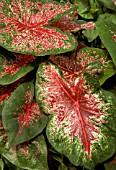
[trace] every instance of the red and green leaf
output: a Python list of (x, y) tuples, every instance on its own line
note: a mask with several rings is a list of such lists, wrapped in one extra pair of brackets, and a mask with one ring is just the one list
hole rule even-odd
[[(96, 48), (85, 47), (85, 48), (80, 49), (77, 54), (72, 52), (71, 54), (70, 52), (70, 56), (65, 55), (54, 55), (50, 56), (49, 60), (56, 64), (62, 69), (64, 77), (67, 81), (71, 83), (71, 79), (75, 78), (76, 77), (85, 72), (90, 74), (92, 76), (96, 78), (100, 81), (100, 84), (103, 84), (106, 79), (110, 77), (114, 74), (115, 74), (115, 68), (111, 60), (108, 59), (107, 54), (107, 53), (100, 49)], [(106, 75), (106, 70), (107, 70), (110, 69), (109, 74)]]
[(83, 24), (78, 24), (75, 19), (72, 19), (74, 18), (70, 16), (72, 15), (67, 15), (57, 21), (54, 22), (49, 25), (52, 26), (53, 26), (58, 28), (64, 32), (65, 31), (75, 32), (80, 30), (81, 29), (91, 29), (89, 30), (94, 29), (94, 25), (96, 25), (92, 22), (88, 22)]
[[(40, 105), (44, 112), (51, 114), (51, 119), (47, 126), (47, 135), (48, 139), (54, 148), (59, 152), (67, 156), (71, 162), (75, 165), (81, 165), (87, 168), (92, 169), (96, 164), (101, 162), (107, 159), (114, 153), (115, 149), (115, 143), (116, 123), (116, 117), (114, 113), (116, 112), (115, 106), (116, 102), (114, 96), (110, 93), (103, 90), (98, 89), (97, 80), (93, 78), (87, 73), (80, 74), (77, 78), (73, 79), (71, 83), (67, 81), (58, 67), (50, 63), (44, 63), (40, 65), (38, 70), (36, 84), (36, 97)], [(115, 137), (111, 137), (113, 133)], [(96, 84), (98, 90), (96, 91)]]
[[(48, 170), (47, 159), (47, 152), (46, 143), (43, 135), (38, 136), (38, 137), (30, 142), (31, 141), (28, 141), (19, 145), (10, 147), (10, 145), (6, 134), (3, 127), (2, 122), (0, 119), (0, 152), (2, 155), (4, 157), (10, 161), (10, 162), (18, 167), (30, 170), (35, 170), (39, 169), (44, 170)], [(30, 161), (31, 163), (31, 164), (29, 163)]]
[(7, 101), (11, 94), (14, 90), (19, 84), (19, 81), (16, 82), (11, 84), (7, 86), (4, 86), (0, 87), (1, 88), (0, 92), (1, 90), (0, 99), (0, 110), (2, 116), (2, 111), (6, 101)]
[(42, 132), (42, 131), (46, 125), (47, 121), (47, 116), (46, 116), (42, 113), (38, 104), (33, 100), (34, 94), (34, 87), (33, 83), (29, 82), (30, 83), (24, 83), (17, 88), (11, 95), (4, 107), (2, 117), (4, 128), (8, 136), (9, 141), (11, 146), (16, 145), (33, 138)]
[(27, 1), (20, 0), (20, 3), (18, 0), (14, 1), (12, 0), (4, 1), (2, 0), (0, 10), (1, 8), (0, 17), (0, 42), (1, 46), (11, 51), (18, 52), (26, 54), (32, 54), (37, 56), (41, 56), (50, 54), (54, 54), (69, 51), (73, 49), (75, 45), (75, 44), (71, 35), (67, 32), (64, 33), (60, 30), (56, 28), (50, 27), (47, 25), (50, 23), (58, 19), (59, 19), (68, 13), (69, 13), (76, 8), (71, 4), (69, 3), (64, 3), (48, 2), (44, 3), (40, 2), (34, 2), (26, 0)]
[(16, 54), (12, 55), (16, 58), (15, 59), (11, 61), (10, 59), (10, 61), (4, 56), (2, 55), (4, 54), (0, 54), (1, 55), (0, 58), (0, 84), (2, 85), (6, 85), (14, 82), (24, 76), (35, 68), (34, 67), (30, 62), (32, 62), (35, 57), (32, 55)]
[(107, 19), (106, 20), (103, 16), (103, 18), (99, 19), (98, 20), (96, 23), (96, 28), (101, 39), (106, 48), (110, 54), (115, 65), (116, 67), (116, 54), (115, 56), (116, 52), (116, 24), (113, 24), (115, 23), (111, 21)]

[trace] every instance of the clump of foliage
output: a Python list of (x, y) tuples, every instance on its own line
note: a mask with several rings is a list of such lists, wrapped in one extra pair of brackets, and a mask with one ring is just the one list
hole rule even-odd
[(105, 170), (114, 170), (116, 166), (115, 162), (116, 138), (116, 82), (111, 83), (112, 79), (116, 80), (116, 2), (113, 0), (107, 2), (104, 0), (90, 0), (85, 1), (77, 0), (72, 1), (36, 0), (1, 0), (0, 5), (0, 97), (0, 152), (1, 156), (0, 163), (0, 168), (3, 170), (6, 168), (17, 170), (27, 169), (30, 170), (69, 170), (83, 169), (96, 170), (100, 167)]

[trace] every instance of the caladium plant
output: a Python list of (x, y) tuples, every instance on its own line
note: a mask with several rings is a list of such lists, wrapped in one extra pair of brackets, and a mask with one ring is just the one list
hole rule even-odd
[[(4, 128), (7, 134), (8, 134), (8, 138), (10, 142), (10, 145), (15, 145), (26, 141), (27, 140), (31, 139), (37, 135), (43, 130), (46, 125), (47, 121), (47, 117), (43, 114), (41, 112), (38, 104), (34, 100), (34, 87), (33, 83), (24, 83), (18, 87), (10, 97), (8, 101), (3, 110), (3, 114), (2, 121), (3, 119)], [(19, 98), (16, 98), (16, 96), (19, 96)], [(13, 127), (15, 127), (14, 131), (13, 128)]]
[[(21, 168), (32, 170), (32, 169), (37, 170), (39, 168), (43, 170), (48, 170), (47, 159), (47, 152), (46, 143), (43, 135), (38, 136), (35, 140), (33, 140), (30, 142), (23, 143), (19, 145), (11, 147), (10, 147), (8, 139), (3, 127), (1, 119), (0, 120), (0, 151), (5, 158), (6, 158), (15, 165)], [(29, 161), (31, 161), (31, 164), (29, 164)]]
[(23, 1), (13, 0), (0, 1), (0, 7), (0, 155), (0, 168), (3, 170), (9, 167), (15, 170), (51, 170), (55, 169), (62, 170), (74, 170), (83, 168), (85, 170), (99, 170), (96, 165), (100, 163), (103, 170), (115, 169), (116, 145), (116, 90), (116, 66), (115, 50), (116, 38), (116, 27), (115, 0), (109, 5), (104, 0), (94, 1), (85, 1), (77, 0), (73, 1), (65, 0), (62, 1), (58, 0), (27, 0)]
[[(47, 135), (48, 139), (55, 149), (68, 157), (71, 162), (75, 165), (83, 165), (88, 168), (93, 168), (95, 164), (105, 160), (107, 154), (107, 158), (113, 154), (115, 150), (115, 144), (112, 143), (112, 141), (115, 141), (115, 137), (108, 141), (110, 130), (115, 134), (116, 125), (115, 120), (116, 118), (114, 114), (116, 111), (115, 106), (116, 102), (112, 94), (103, 90), (98, 88), (99, 86), (98, 82), (90, 76), (85, 72), (84, 74), (79, 74), (79, 76), (72, 79), (71, 78), (69, 83), (67, 80), (67, 76), (62, 76), (61, 70), (54, 65), (50, 63), (45, 63), (39, 66), (37, 76), (38, 78), (36, 84), (37, 98), (38, 102), (42, 108), (43, 111), (52, 115), (48, 124), (47, 129)], [(100, 154), (102, 154), (105, 153), (105, 157), (101, 158)], [(112, 127), (112, 117), (114, 121), (114, 127)], [(104, 144), (106, 147), (108, 148), (104, 148)], [(108, 149), (113, 148), (109, 151)], [(71, 77), (74, 75), (70, 75)]]
[[(103, 17), (104, 18), (99, 19), (96, 24), (96, 27), (98, 32), (100, 36), (100, 39), (101, 37), (104, 44), (107, 48), (112, 58), (112, 61), (113, 59), (115, 66), (116, 64), (116, 57), (115, 55), (116, 51), (116, 47), (115, 49), (116, 45), (116, 31), (115, 26), (116, 26), (113, 22), (108, 20)], [(106, 36), (104, 36), (104, 32), (106, 31), (107, 32)], [(108, 41), (111, 41), (107, 43), (107, 39), (111, 39)], [(102, 29), (99, 28), (103, 27), (102, 28)]]
[(61, 32), (58, 28), (48, 27), (48, 24), (70, 12), (74, 9), (73, 5), (69, 3), (61, 3), (61, 4), (54, 2), (49, 2), (45, 3), (41, 2), (34, 2), (26, 0), (27, 1), (15, 1), (9, 0), (7, 1), (1, 1), (0, 6), (1, 4), (0, 10), (1, 8), (0, 17), (0, 44), (4, 47), (11, 51), (20, 52), (25, 54), (44, 55), (50, 54), (53, 53), (59, 53), (69, 51), (73, 49), (74, 47), (74, 42), (70, 34)]
[(3, 54), (1, 54), (0, 63), (1, 67), (0, 68), (0, 74), (1, 72), (0, 79), (0, 84), (2, 85), (6, 85), (14, 82), (24, 76), (28, 73), (34, 69), (34, 68), (33, 64), (29, 64), (34, 60), (35, 56), (31, 55), (18, 54), (14, 54), (12, 55), (16, 58), (15, 59), (10, 61), (7, 59), (6, 58)]

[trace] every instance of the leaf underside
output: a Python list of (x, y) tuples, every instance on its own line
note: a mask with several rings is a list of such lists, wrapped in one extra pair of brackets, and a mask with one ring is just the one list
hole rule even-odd
[(76, 32), (82, 29), (91, 29), (89, 30), (94, 29), (94, 25), (96, 25), (92, 22), (88, 22), (83, 24), (79, 24), (75, 21), (72, 19), (74, 18), (69, 15), (67, 15), (57, 21), (54, 22), (49, 25), (52, 26), (53, 26), (58, 28), (64, 32), (65, 31)]
[(115, 65), (116, 67), (116, 54), (115, 56), (116, 52), (116, 25), (111, 21), (107, 19), (104, 18), (102, 19), (103, 18), (99, 19), (96, 23), (96, 28), (101, 39), (106, 48), (110, 54)]

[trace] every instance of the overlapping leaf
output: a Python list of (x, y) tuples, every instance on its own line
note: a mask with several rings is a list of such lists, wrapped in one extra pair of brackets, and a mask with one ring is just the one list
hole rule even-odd
[(115, 170), (116, 168), (116, 155), (113, 160), (109, 162), (104, 164), (105, 166), (105, 170)]
[(28, 62), (32, 62), (35, 57), (32, 55), (16, 54), (13, 55), (17, 58), (11, 61), (7, 60), (5, 56), (2, 54), (0, 54), (0, 84), (2, 85), (6, 85), (14, 82), (24, 76), (35, 68), (34, 67), (31, 63)]
[(70, 34), (68, 33), (64, 33), (60, 30), (56, 28), (50, 27), (47, 25), (57, 19), (59, 19), (68, 13), (75, 9), (74, 8), (71, 3), (66, 3), (48, 2), (44, 3), (40, 1), (41, 2), (34, 2), (26, 0), (27, 1), (20, 0), (20, 2), (17, 0), (16, 1), (8, 0), (6, 1), (2, 0), (0, 4), (0, 41), (1, 46), (9, 50), (26, 54), (32, 54), (37, 56), (40, 55), (42, 56), (45, 55), (64, 52), (72, 50), (74, 48), (75, 44)]
[(96, 27), (99, 35), (103, 43), (110, 54), (115, 65), (116, 65), (116, 54), (115, 56), (116, 52), (116, 24), (115, 24), (111, 21), (107, 19), (103, 18), (99, 19), (98, 20), (96, 23)]
[(19, 82), (16, 82), (7, 86), (4, 86), (0, 87), (1, 88), (0, 93), (1, 91), (0, 96), (0, 117), (2, 115), (2, 111), (5, 103), (10, 96), (11, 94), (17, 86), (18, 86)]
[(31, 139), (37, 135), (42, 132), (42, 131), (46, 125), (47, 121), (47, 117), (43, 114), (41, 112), (38, 104), (33, 99), (34, 91), (34, 87), (33, 83), (29, 82), (30, 83), (25, 83), (21, 85), (15, 90), (7, 101), (7, 104), (5, 104), (3, 111), (2, 117), (4, 128), (8, 136), (9, 141), (11, 146), (14, 145), (19, 144), (30, 139)]
[[(108, 59), (107, 54), (107, 53), (100, 49), (96, 48), (85, 47), (85, 48), (80, 49), (78, 52), (78, 54), (72, 52), (71, 54), (70, 52), (70, 56), (58, 55), (53, 55), (49, 57), (50, 61), (51, 61), (59, 66), (62, 70), (64, 74), (65, 79), (71, 83), (71, 79), (83, 73), (84, 72), (88, 73), (92, 76), (98, 79), (101, 85), (102, 84), (103, 84), (106, 79), (110, 77), (114, 74), (115, 74), (115, 68), (111, 60)], [(108, 73), (106, 76), (106, 71), (108, 71)]]
[(81, 29), (90, 29), (90, 30), (94, 29), (94, 25), (96, 25), (92, 22), (89, 22), (81, 24), (78, 24), (76, 21), (76, 19), (75, 21), (71, 15), (67, 15), (65, 16), (59, 20), (50, 24), (50, 25), (58, 28), (63, 31), (67, 31), (74, 32), (79, 31)]
[(29, 78), (28, 75), (27, 75), (23, 77), (13, 83), (6, 85), (0, 85), (0, 117), (2, 115), (2, 111), (5, 104), (10, 96), (17, 87), (25, 81), (30, 80), (31, 75)]
[(37, 73), (36, 90), (36, 94), (38, 102), (43, 110), (47, 113), (51, 114), (51, 119), (47, 127), (47, 136), (50, 142), (55, 149), (59, 152), (67, 156), (71, 162), (75, 165), (82, 165), (89, 169), (93, 169), (96, 164), (101, 162), (109, 158), (113, 154), (115, 150), (115, 146), (114, 141), (115, 141), (116, 125), (116, 117), (114, 113), (116, 112), (115, 106), (116, 102), (115, 98), (111, 93), (101, 90), (96, 91), (96, 86), (98, 89), (98, 84), (97, 80), (92, 77), (87, 73), (80, 74), (77, 78), (72, 79), (71, 78), (72, 82), (67, 81), (67, 80), (61, 71), (58, 67), (50, 63), (42, 63), (39, 68)]
[(113, 0), (108, 1), (104, 0), (98, 0), (98, 2), (100, 2), (104, 7), (114, 10), (116, 10), (115, 3), (115, 1)]
[(46, 143), (43, 135), (38, 136), (38, 137), (30, 142), (31, 141), (28, 141), (19, 145), (11, 147), (10, 147), (8, 139), (3, 127), (1, 120), (0, 121), (0, 153), (13, 164), (17, 166), (18, 167), (30, 170), (37, 170), (39, 169), (44, 170), (48, 170), (47, 159), (47, 152)]
[(89, 30), (87, 29), (88, 30), (83, 30), (84, 37), (85, 36), (88, 40), (88, 42), (91, 42), (97, 38), (98, 34), (98, 33), (96, 29)]
[(78, 12), (81, 17), (88, 19), (93, 19), (93, 16), (89, 9), (90, 9), (89, 1), (87, 0), (82, 1), (80, 0), (74, 0), (74, 3), (78, 4)]

